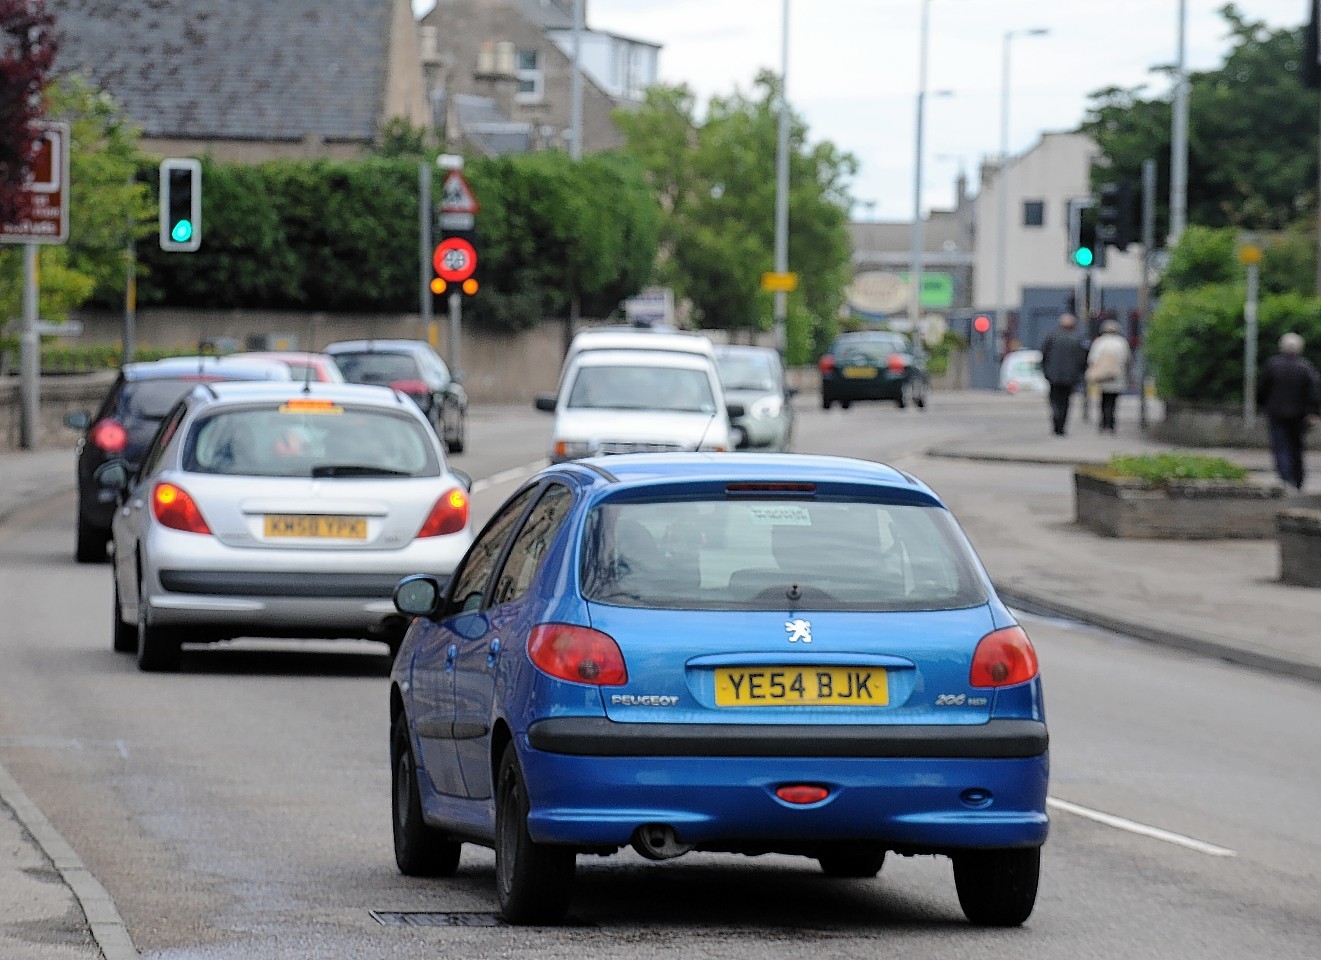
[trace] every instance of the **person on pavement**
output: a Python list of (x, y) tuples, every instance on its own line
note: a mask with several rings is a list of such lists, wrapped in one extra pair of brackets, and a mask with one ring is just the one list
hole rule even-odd
[(1086, 380), (1089, 385), (1096, 386), (1100, 393), (1100, 432), (1115, 432), (1117, 399), (1127, 388), (1130, 347), (1117, 320), (1108, 319), (1101, 325), (1101, 334), (1092, 343), (1087, 356)]
[(1083, 378), (1087, 363), (1087, 351), (1077, 331), (1077, 319), (1073, 314), (1065, 313), (1060, 316), (1058, 327), (1046, 336), (1041, 346), (1043, 374), (1049, 385), (1049, 398), (1054, 434), (1061, 436), (1065, 434), (1071, 396)]
[(1307, 427), (1321, 416), (1321, 377), (1313, 364), (1303, 356), (1304, 340), (1298, 333), (1288, 332), (1279, 339), (1279, 352), (1268, 361), (1258, 384), (1258, 401), (1264, 409), (1268, 420), (1270, 442), (1278, 475), (1287, 488), (1301, 491), (1304, 481), (1304, 463), (1303, 440)]

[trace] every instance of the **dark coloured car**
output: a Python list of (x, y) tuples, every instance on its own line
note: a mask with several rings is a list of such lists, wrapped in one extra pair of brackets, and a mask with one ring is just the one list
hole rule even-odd
[(835, 402), (847, 410), (854, 401), (871, 400), (893, 401), (901, 410), (911, 403), (919, 408), (925, 408), (929, 391), (929, 379), (922, 357), (903, 334), (889, 331), (859, 331), (839, 335), (819, 361), (822, 407), (828, 410)]
[(135, 471), (161, 420), (184, 394), (197, 383), (233, 380), (292, 380), (288, 366), (274, 361), (231, 357), (181, 357), (125, 364), (94, 415), (85, 410), (66, 414), (65, 425), (85, 432), (77, 446), (78, 509), (74, 558), (81, 563), (104, 562), (115, 508), (115, 493), (100, 486), (92, 477), (99, 466), (112, 459), (123, 460), (130, 471)]
[(607, 855), (627, 846), (655, 861), (699, 851), (808, 856), (830, 877), (872, 878), (890, 853), (949, 856), (959, 901), (972, 923), (1006, 926), (1024, 923), (1036, 900), (1041, 847), (1047, 836), (1048, 740), (1036, 652), (993, 586), (951, 513), (921, 481), (884, 465), (845, 458), (755, 453), (618, 454), (551, 466), (529, 480), (496, 511), (449, 579), (426, 573), (404, 578), (395, 589), (395, 606), (412, 621), (392, 668), (390, 698), (394, 853), (401, 872), (417, 876), (453, 875), (466, 842), (493, 848), (500, 912), (511, 923), (558, 923), (569, 908), (578, 854)]
[(336, 341), (321, 351), (332, 356), (347, 382), (387, 386), (411, 397), (428, 418), (450, 454), (463, 452), (466, 441), (467, 394), (460, 384), (461, 375), (451, 372), (443, 360), (430, 345), (422, 341), (398, 339)]

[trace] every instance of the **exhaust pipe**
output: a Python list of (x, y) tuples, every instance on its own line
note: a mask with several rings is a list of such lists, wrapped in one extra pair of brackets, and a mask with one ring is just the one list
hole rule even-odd
[(688, 853), (693, 849), (693, 845), (680, 842), (672, 828), (664, 824), (647, 824), (638, 828), (633, 834), (631, 845), (639, 854), (651, 860), (658, 861), (673, 859)]

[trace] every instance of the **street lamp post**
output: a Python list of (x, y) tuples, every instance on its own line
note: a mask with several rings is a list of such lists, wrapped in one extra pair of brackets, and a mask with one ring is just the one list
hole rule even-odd
[(1186, 226), (1187, 192), (1189, 87), (1186, 68), (1186, 27), (1187, 17), (1186, 0), (1180, 0), (1179, 9), (1175, 94), (1172, 115), (1171, 147), (1169, 244), (1173, 247), (1177, 243)]
[(1006, 31), (1003, 36), (999, 165), (997, 171), (997, 230), (996, 307), (990, 330), (990, 341), (998, 360), (999, 336), (1007, 324), (1007, 261), (1008, 209), (1009, 111), (1011, 41), (1017, 37), (1046, 35), (1049, 31), (1043, 27)]
[(916, 337), (920, 324), (922, 273), (924, 244), (921, 197), (923, 185), (923, 146), (927, 73), (930, 0), (922, 0), (919, 45), (919, 81), (916, 108), (913, 221), (911, 235), (909, 282), (908, 319), (911, 334)]
[[(780, 275), (788, 273), (788, 205), (789, 183), (789, 108), (787, 92), (789, 53), (789, 0), (783, 1), (782, 48), (776, 167), (775, 230), (774, 269)], [(774, 293), (774, 333), (776, 350), (784, 357), (787, 347), (787, 291), (780, 289)]]

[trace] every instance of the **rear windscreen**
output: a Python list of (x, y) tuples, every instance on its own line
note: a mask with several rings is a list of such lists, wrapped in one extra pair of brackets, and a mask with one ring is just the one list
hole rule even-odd
[(676, 412), (715, 413), (716, 407), (710, 380), (706, 371), (700, 369), (635, 365), (580, 366), (570, 389), (567, 406), (576, 409), (658, 410)]
[(192, 472), (254, 476), (318, 477), (439, 476), (441, 466), (425, 424), (390, 411), (325, 403), (291, 401), (283, 404), (226, 409), (198, 419), (192, 426), (183, 451), (183, 468)]
[(125, 383), (119, 406), (119, 414), (124, 418), (162, 420), (178, 400), (196, 386), (196, 381), (183, 382), (171, 379), (131, 381)]
[(951, 516), (942, 508), (857, 501), (717, 500), (605, 503), (588, 515), (582, 560), (583, 593), (590, 600), (621, 606), (681, 609), (781, 609), (891, 611), (954, 609), (983, 604), (988, 598), (972, 555)]
[(396, 381), (421, 379), (422, 372), (416, 360), (408, 354), (368, 352), (364, 353), (341, 353), (333, 356), (344, 377), (349, 382), (389, 386)]

